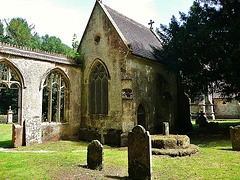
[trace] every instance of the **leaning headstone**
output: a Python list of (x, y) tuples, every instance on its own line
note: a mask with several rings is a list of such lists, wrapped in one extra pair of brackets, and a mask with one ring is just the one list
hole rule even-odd
[(93, 169), (102, 170), (103, 168), (103, 154), (104, 156), (103, 148), (102, 144), (97, 140), (93, 140), (88, 146), (87, 155), (87, 164), (88, 168)]
[(11, 106), (9, 106), (9, 109), (7, 115), (7, 124), (12, 124), (13, 120), (13, 111), (11, 110)]
[(23, 126), (17, 124), (13, 124), (12, 127), (12, 146), (15, 147), (21, 147), (23, 144)]
[(230, 135), (232, 143), (232, 148), (235, 150), (240, 150), (240, 125), (234, 127), (230, 126)]
[(163, 122), (163, 135), (169, 136), (169, 123), (167, 122)]
[(152, 163), (152, 158), (151, 141), (151, 137), (148, 131), (147, 131), (140, 125), (133, 127), (133, 131), (129, 133), (128, 138), (128, 169), (129, 177), (133, 179), (135, 179), (146, 180), (151, 179)]

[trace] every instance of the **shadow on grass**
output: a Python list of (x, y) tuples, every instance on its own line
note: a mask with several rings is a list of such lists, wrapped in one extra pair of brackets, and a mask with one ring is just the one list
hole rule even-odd
[(124, 177), (115, 176), (107, 175), (104, 177), (114, 179), (125, 180), (129, 180), (131, 179), (126, 176)]
[(231, 148), (222, 148), (217, 150), (231, 151), (235, 152), (240, 151), (240, 150), (236, 150)]
[(77, 166), (83, 168), (88, 169), (88, 166), (86, 165), (79, 165)]
[(0, 141), (0, 148), (12, 148), (12, 140), (8, 140), (6, 141)]
[[(123, 177), (117, 176), (105, 175), (106, 178), (116, 179), (123, 180), (129, 180), (131, 179), (126, 176)], [(85, 169), (89, 169), (87, 165), (78, 165), (78, 167), (85, 168)]]

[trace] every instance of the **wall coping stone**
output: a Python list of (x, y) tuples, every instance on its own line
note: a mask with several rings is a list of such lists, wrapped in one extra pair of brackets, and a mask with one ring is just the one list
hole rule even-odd
[(59, 54), (52, 53), (44, 51), (36, 50), (28, 48), (23, 47), (19, 47), (9, 44), (1, 43), (0, 41), (0, 53), (9, 54), (17, 56), (19, 56), (27, 58), (31, 58), (45, 61), (56, 62), (61, 64), (76, 65), (77, 65), (72, 57)]

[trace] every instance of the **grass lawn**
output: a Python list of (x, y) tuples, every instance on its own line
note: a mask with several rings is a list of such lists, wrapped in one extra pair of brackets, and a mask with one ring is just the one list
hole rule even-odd
[[(127, 179), (128, 174), (127, 167), (127, 150), (118, 150), (113, 147), (104, 146), (104, 171), (97, 171), (86, 169), (87, 161), (87, 153), (86, 151), (88, 143), (84, 142), (63, 141), (46, 143), (29, 147), (11, 148), (11, 125), (0, 124), (0, 149), (8, 150), (8, 152), (0, 151), (0, 179), (84, 179)], [(225, 132), (220, 134), (194, 133), (188, 134), (191, 138), (191, 143), (198, 145), (201, 151), (202, 152), (191, 156), (181, 157), (157, 156), (153, 155), (152, 161), (153, 165), (152, 179), (222, 179), (240, 179), (240, 151), (233, 151), (230, 143), (229, 133)], [(222, 127), (231, 125), (231, 123), (226, 125), (224, 122), (220, 122)]]

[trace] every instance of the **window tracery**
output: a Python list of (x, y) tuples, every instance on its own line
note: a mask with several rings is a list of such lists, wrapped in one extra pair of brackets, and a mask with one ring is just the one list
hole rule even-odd
[[(23, 90), (22, 83), (23, 83), (19, 75), (18, 70), (11, 63), (6, 60), (2, 60), (1, 62), (0, 60), (0, 86), (1, 104), (2, 102), (1, 110), (3, 111), (10, 106), (12, 107), (14, 114), (15, 117), (19, 124), (22, 124), (22, 118), (21, 120), (22, 110), (22, 88)], [(1, 113), (5, 113), (7, 112), (3, 112)]]
[(90, 91), (89, 98), (89, 110), (90, 114), (108, 114), (108, 80), (109, 78), (107, 70), (105, 68), (102, 63), (98, 62), (93, 68), (90, 75), (90, 80), (89, 87)]
[(69, 89), (68, 85), (68, 81), (62, 73), (58, 71), (52, 71), (46, 78), (43, 85), (43, 112), (42, 117), (43, 115), (43, 121), (54, 122), (65, 122), (66, 120), (66, 107), (68, 99), (68, 89)]

